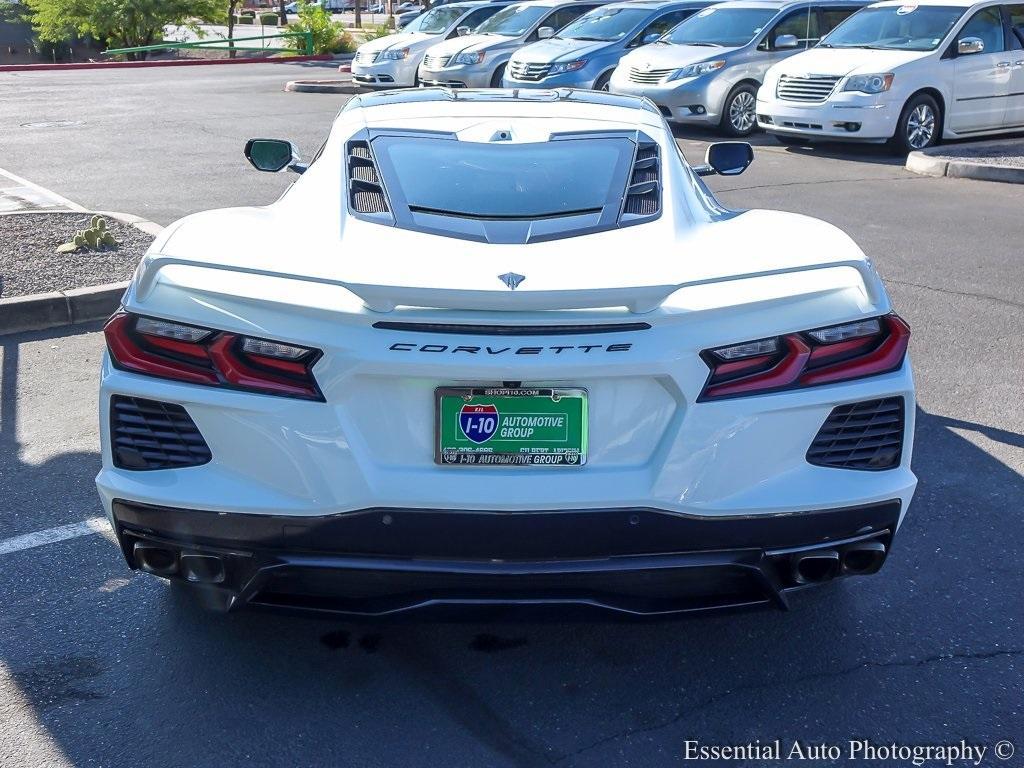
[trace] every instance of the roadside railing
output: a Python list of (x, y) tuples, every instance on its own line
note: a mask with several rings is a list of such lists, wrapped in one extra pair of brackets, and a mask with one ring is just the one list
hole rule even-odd
[(312, 32), (304, 31), (302, 32), (285, 32), (273, 34), (238, 38), (219, 38), (182, 42), (166, 42), (152, 45), (110, 49), (103, 51), (102, 55), (107, 56), (175, 49), (204, 48), (213, 48), (225, 50), (244, 51), (258, 51), (274, 53), (283, 52), (298, 52), (292, 48), (256, 46), (240, 46), (236, 43), (263, 41), (281, 38), (304, 38), (305, 48), (305, 55), (314, 55)]

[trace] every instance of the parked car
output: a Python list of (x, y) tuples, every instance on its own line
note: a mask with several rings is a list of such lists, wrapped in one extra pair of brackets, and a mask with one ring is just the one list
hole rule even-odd
[(431, 47), (419, 68), (419, 79), (423, 84), (475, 88), (500, 87), (508, 61), (514, 51), (526, 44), (553, 37), (556, 32), (588, 11), (605, 4), (599, 0), (533, 0), (529, 2), (519, 2), (504, 8), (479, 27), (474, 34), (446, 41)]
[(399, 30), (404, 30), (413, 21), (423, 15), (423, 9), (408, 11), (395, 15), (395, 27)]
[(583, 15), (559, 31), (555, 37), (526, 45), (513, 54), (505, 71), (503, 82), (504, 87), (531, 88), (574, 87), (607, 90), (611, 74), (622, 55), (631, 50), (655, 41), (677, 24), (698, 10), (720, 0), (630, 0), (599, 7)]
[(857, 13), (824, 38), (818, 46), (772, 67), (767, 73), (757, 101), (758, 123), (784, 143), (805, 143), (812, 139), (889, 142), (902, 153), (926, 148), (945, 138), (956, 139), (1024, 129), (1024, 5), (945, 0), (940, 4), (877, 3)]
[(611, 92), (646, 96), (656, 103), (668, 120), (681, 123), (713, 125), (729, 136), (746, 136), (756, 128), (755, 99), (766, 70), (773, 64), (817, 43), (819, 38), (857, 10), (867, 4), (867, 0), (734, 0), (704, 9), (683, 22), (656, 43), (631, 52), (622, 58), (610, 81)]
[(754, 157), (748, 143), (712, 144), (703, 166), (688, 167), (662, 117), (647, 100), (588, 90), (519, 91), (428, 88), (357, 95), (342, 109), (315, 161), (304, 166), (287, 140), (253, 139), (245, 154), (257, 170), (303, 172), (274, 204), (195, 213), (173, 224), (151, 244), (105, 333), (99, 397), (102, 465), (96, 483), (127, 565), (193, 590), (207, 604), (305, 609), (368, 618), (436, 608), (543, 606), (649, 618), (721, 607), (787, 604), (787, 594), (840, 577), (862, 578), (881, 569), (916, 489), (911, 459), (915, 406), (906, 324), (895, 314), (877, 271), (847, 235), (828, 223), (783, 211), (726, 211), (698, 176), (741, 173)]
[(416, 85), (418, 67), (426, 51), (439, 40), (458, 36), (460, 28), (464, 32), (475, 28), (509, 4), (511, 0), (500, 1), (464, 2), (440, 5), (423, 14), (400, 32), (367, 42), (358, 48), (351, 65), (352, 80), (361, 85), (391, 87)]

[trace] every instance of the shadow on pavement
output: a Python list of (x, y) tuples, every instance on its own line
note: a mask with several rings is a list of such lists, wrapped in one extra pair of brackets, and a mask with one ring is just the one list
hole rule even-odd
[[(885, 165), (904, 166), (906, 157), (897, 157), (883, 145), (833, 142), (813, 142), (807, 146), (787, 147), (765, 132), (759, 130), (740, 140), (750, 143), (754, 147), (772, 148), (794, 154), (804, 154), (822, 157)], [(672, 132), (676, 139), (706, 142), (726, 141), (730, 139), (711, 128), (671, 124)]]
[[(29, 419), (53, 418), (44, 440), (47, 452), (58, 449), (61, 440), (74, 438), (61, 431), (62, 419), (69, 411), (60, 394), (68, 382), (44, 379), (31, 385), (19, 380), (18, 367), (30, 364), (22, 359), (21, 347), (25, 342), (47, 340), (55, 343), (100, 328), (98, 323), (63, 329), (0, 337), (0, 488), (4, 514), (0, 516), (0, 539), (81, 520), (100, 514), (101, 508), (95, 492), (94, 479), (101, 465), (96, 451), (61, 453), (40, 462), (25, 461), (19, 436), (19, 420), (22, 424)], [(37, 410), (31, 415), (19, 413), (19, 398), (48, 399), (51, 403), (43, 415)], [(95, 434), (95, 408), (87, 427)], [(84, 429), (82, 424), (74, 424), (73, 429)], [(40, 384), (47, 389), (39, 392)]]

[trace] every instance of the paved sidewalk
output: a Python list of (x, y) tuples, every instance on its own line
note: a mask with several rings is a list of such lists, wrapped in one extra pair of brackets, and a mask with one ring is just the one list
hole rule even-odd
[(85, 211), (83, 207), (65, 198), (11, 173), (0, 169), (0, 213), (4, 213), (28, 211)]

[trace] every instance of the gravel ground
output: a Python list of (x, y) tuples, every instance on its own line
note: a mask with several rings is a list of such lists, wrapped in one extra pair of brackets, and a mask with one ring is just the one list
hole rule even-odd
[(988, 164), (1024, 168), (1024, 138), (1010, 141), (996, 142), (987, 142), (979, 144), (947, 145), (926, 153), (930, 156), (955, 160), (972, 160)]
[(71, 289), (128, 280), (153, 238), (133, 227), (107, 218), (107, 226), (119, 244), (115, 249), (101, 252), (83, 251), (67, 254), (57, 253), (58, 246), (72, 239), (76, 231), (88, 227), (92, 215), (70, 212), (36, 214), (32, 213), (0, 216), (0, 271), (0, 298)]

